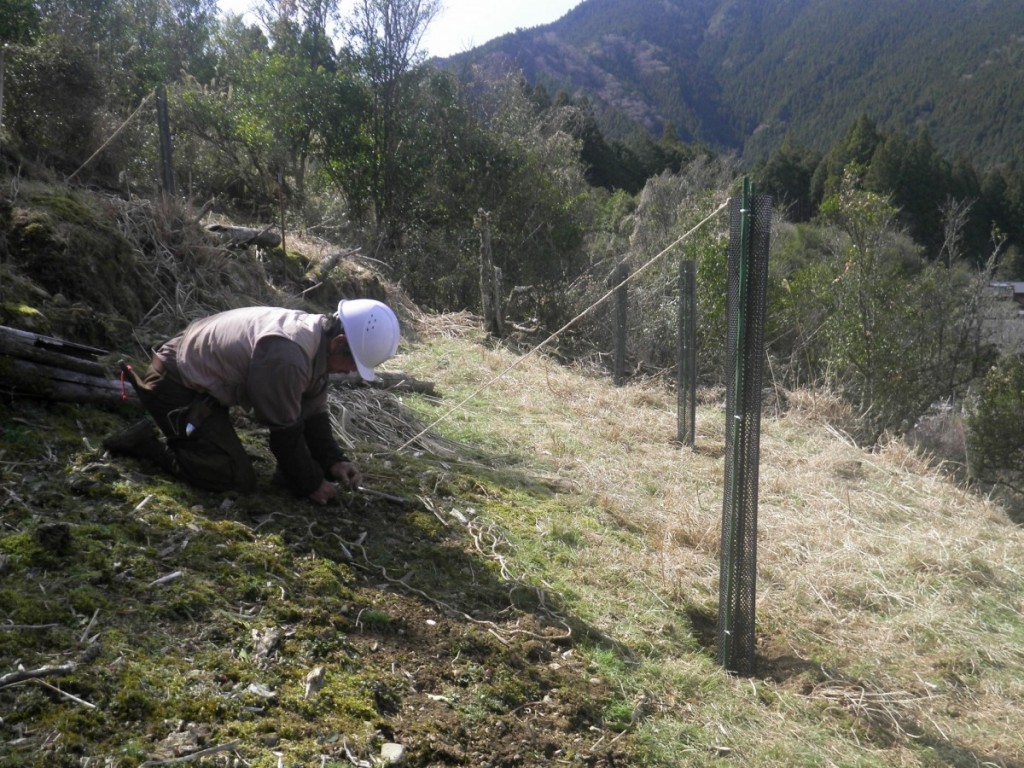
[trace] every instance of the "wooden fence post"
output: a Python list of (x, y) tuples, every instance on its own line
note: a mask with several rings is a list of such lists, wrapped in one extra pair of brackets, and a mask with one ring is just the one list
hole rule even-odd
[(619, 262), (612, 276), (612, 285), (617, 286), (616, 293), (616, 318), (614, 364), (614, 382), (617, 387), (625, 383), (625, 365), (628, 319), (628, 291), (627, 282), (629, 275), (629, 270), (625, 262)]
[(477, 214), (476, 223), (480, 231), (480, 282), (481, 304), (485, 330), (490, 334), (497, 337), (501, 337), (503, 332), (502, 314), (500, 292), (501, 270), (494, 267), (491, 243), (491, 234), (489, 222), (490, 214), (480, 209)]
[(160, 149), (162, 190), (165, 195), (173, 197), (176, 193), (175, 182), (173, 170), (173, 156), (166, 91), (163, 85), (156, 88), (156, 106), (157, 118), (160, 141)]

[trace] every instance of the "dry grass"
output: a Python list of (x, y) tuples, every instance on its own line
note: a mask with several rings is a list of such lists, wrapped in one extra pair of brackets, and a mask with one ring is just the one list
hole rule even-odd
[[(569, 571), (561, 585), (582, 596), (580, 608), (598, 628), (657, 664), (657, 670), (633, 670), (634, 695), (653, 696), (648, 739), (677, 757), (688, 750), (666, 747), (681, 706), (700, 707), (701, 738), (756, 765), (789, 764), (771, 755), (805, 753), (793, 764), (879, 764), (900, 765), (961, 764), (1021, 765), (1024, 753), (1018, 737), (1024, 726), (1024, 532), (996, 505), (955, 483), (904, 443), (896, 440), (874, 453), (860, 449), (836, 425), (850, 422), (840, 401), (818, 393), (787, 393), (788, 411), (762, 421), (759, 503), (759, 676), (753, 687), (768, 686), (781, 703), (768, 709), (740, 693), (743, 683), (721, 676), (715, 681), (743, 702), (717, 696), (680, 696), (680, 680), (708, 674), (708, 669), (681, 652), (676, 632), (682, 616), (690, 617), (690, 635), (700, 635), (694, 617), (716, 611), (724, 445), (724, 405), (715, 398), (699, 407), (695, 450), (676, 445), (675, 395), (652, 383), (621, 387), (533, 355), (508, 371), (517, 355), (478, 344), (462, 315), (449, 325), (437, 317), (430, 344), (407, 348), (396, 363), (418, 377), (439, 381), (448, 407), (475, 391), (481, 392), (445, 416), (437, 431), (515, 456), (576, 490), (565, 517), (547, 509), (532, 525), (536, 536), (572, 540)], [(819, 723), (811, 713), (828, 713)]]

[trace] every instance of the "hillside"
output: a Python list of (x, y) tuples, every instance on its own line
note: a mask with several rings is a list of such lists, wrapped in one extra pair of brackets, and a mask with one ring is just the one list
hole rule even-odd
[(531, 81), (542, 83), (553, 93), (561, 88), (574, 95), (587, 95), (608, 135), (619, 136), (638, 126), (659, 136), (666, 122), (673, 123), (683, 141), (699, 141), (721, 150), (738, 150), (751, 163), (777, 149), (787, 134), (807, 148), (827, 151), (861, 115), (868, 115), (885, 130), (913, 135), (927, 127), (939, 149), (950, 157), (964, 156), (981, 168), (1023, 160), (1012, 116), (1024, 114), (1024, 97), (1015, 85), (1024, 74), (1024, 6), (1011, 0), (964, 3), (957, 0), (864, 0), (855, 4), (839, 0), (769, 0), (742, 4), (729, 0), (587, 0), (553, 24), (509, 34), (441, 63), (447, 67), (476, 62), (493, 71), (520, 68)]
[[(111, 459), (99, 446), (106, 432), (138, 416), (128, 407), (51, 404), (4, 396), (0, 416), (0, 763), (12, 766), (372, 766), (391, 760), (408, 766), (677, 766), (681, 765), (1024, 766), (1024, 532), (998, 506), (957, 485), (898, 440), (873, 453), (858, 449), (841, 431), (848, 414), (832, 397), (802, 392), (781, 393), (761, 424), (758, 669), (749, 679), (728, 675), (716, 664), (714, 646), (725, 412), (717, 392), (702, 393), (694, 451), (676, 445), (675, 395), (655, 380), (614, 388), (607, 378), (536, 354), (514, 366), (524, 350), (487, 341), (472, 315), (424, 315), (360, 264), (342, 259), (326, 273), (325, 293), (378, 292), (399, 306), (405, 333), (398, 357), (385, 367), (437, 383), (437, 396), (345, 386), (332, 394), (337, 427), (379, 495), (353, 495), (341, 506), (322, 510), (292, 499), (270, 483), (271, 461), (261, 429), (241, 419), (243, 433), (265, 476), (256, 495), (234, 498), (194, 491), (134, 461)], [(293, 242), (298, 259), (222, 247), (198, 230), (193, 212), (22, 187), (7, 217), (6, 239), (32, 234), (51, 255), (69, 247), (68, 226), (107, 235), (77, 252), (78, 278), (60, 281), (19, 257), (1, 263), (5, 323), (42, 329), (133, 356), (190, 314), (248, 302), (329, 307), (307, 281), (331, 256), (316, 241)]]

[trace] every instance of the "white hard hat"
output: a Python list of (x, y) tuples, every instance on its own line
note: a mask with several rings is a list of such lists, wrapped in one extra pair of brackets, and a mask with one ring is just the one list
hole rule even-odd
[(370, 299), (355, 299), (353, 300), (341, 300), (338, 305), (338, 313), (353, 357), (360, 375), (364, 380), (373, 381), (375, 377), (373, 368), (392, 357), (397, 351), (400, 335), (398, 320), (391, 308), (381, 302)]

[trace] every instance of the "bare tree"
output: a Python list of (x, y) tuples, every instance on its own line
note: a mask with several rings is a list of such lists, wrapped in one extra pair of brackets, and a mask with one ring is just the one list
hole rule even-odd
[(349, 25), (351, 39), (373, 89), (375, 101), (371, 132), (376, 149), (376, 166), (374, 170), (373, 196), (376, 208), (378, 235), (385, 248), (390, 248), (398, 237), (393, 227), (398, 199), (401, 165), (399, 154), (401, 139), (401, 114), (406, 95), (405, 83), (410, 72), (422, 59), (420, 45), (425, 31), (440, 9), (440, 0), (358, 0)]

